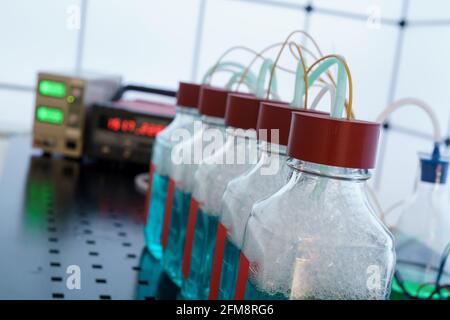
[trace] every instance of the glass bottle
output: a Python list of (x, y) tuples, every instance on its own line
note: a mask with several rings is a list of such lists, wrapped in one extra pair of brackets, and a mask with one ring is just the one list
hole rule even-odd
[(216, 243), (214, 262), (213, 278), (211, 280), (209, 299), (234, 299), (240, 252), (242, 245), (246, 223), (250, 215), (253, 204), (273, 194), (285, 184), (292, 171), (286, 164), (287, 156), (287, 145), (292, 111), (299, 111), (299, 108), (290, 108), (286, 104), (265, 102), (260, 105), (257, 128), (261, 158), (248, 172), (230, 181), (225, 191), (222, 201), (222, 213)]
[[(214, 249), (217, 231), (221, 210), (221, 200), (228, 182), (244, 172), (257, 162), (257, 145), (255, 125), (251, 126), (243, 125), (251, 119), (256, 123), (261, 99), (257, 99), (249, 95), (235, 94), (229, 94), (227, 104), (225, 122), (227, 126), (227, 138), (223, 146), (209, 157), (203, 159), (195, 174), (195, 185), (190, 209), (193, 221), (195, 221), (192, 236), (186, 236), (184, 264), (187, 269), (186, 277), (182, 287), (182, 297), (189, 299), (208, 299)], [(240, 119), (244, 119), (244, 124), (240, 125)]]
[(392, 230), (396, 239), (397, 264), (392, 298), (448, 299), (450, 295), (448, 290), (442, 288), (450, 286), (450, 262), (447, 261), (450, 248), (450, 202), (448, 196), (447, 176), (448, 168), (448, 159), (441, 157), (437, 145), (432, 155), (420, 154), (420, 164), (421, 172), (419, 181), (413, 194), (397, 209), (400, 217)]
[(178, 129), (184, 128), (192, 133), (194, 121), (198, 119), (198, 110), (197, 110), (200, 85), (180, 82), (179, 89), (177, 95), (177, 100), (176, 115), (173, 121), (162, 131), (157, 136), (153, 148), (149, 176), (149, 188), (147, 198), (147, 213), (146, 224), (144, 228), (144, 234), (147, 247), (152, 255), (159, 260), (162, 256), (162, 251), (161, 238), (164, 214), (169, 185), (169, 177), (171, 169), (171, 152), (176, 143), (172, 140), (172, 136)]
[[(165, 241), (165, 248), (163, 260), (163, 268), (175, 284), (181, 287), (182, 281), (182, 265), (189, 212), (189, 208), (191, 201), (191, 196), (194, 189), (194, 175), (203, 156), (204, 149), (207, 144), (205, 140), (206, 135), (212, 132), (219, 136), (225, 137), (225, 121), (223, 117), (201, 115), (201, 122), (200, 128), (194, 131), (192, 138), (176, 146), (173, 151), (174, 156), (180, 157), (179, 163), (173, 164), (173, 169), (170, 178), (174, 182), (175, 188), (172, 204), (171, 211), (170, 223), (167, 227), (167, 240)], [(222, 95), (222, 103), (226, 103), (227, 91), (205, 87), (201, 92), (200, 97), (199, 110), (202, 115), (203, 104), (208, 103), (208, 96), (216, 94)], [(216, 105), (221, 101), (215, 101)]]
[(365, 183), (370, 176), (368, 169), (374, 166), (380, 124), (351, 120), (335, 119), (328, 116), (293, 113), (288, 152), (293, 173), (288, 183), (272, 196), (255, 204), (248, 222), (240, 262), (236, 299), (384, 299), (389, 296), (391, 280), (395, 264), (395, 255), (392, 236), (376, 215), (367, 198)]

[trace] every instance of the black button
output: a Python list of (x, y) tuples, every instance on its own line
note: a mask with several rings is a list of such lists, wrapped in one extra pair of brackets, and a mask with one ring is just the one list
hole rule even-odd
[(71, 140), (67, 140), (66, 143), (66, 148), (71, 149), (76, 149), (77, 144), (76, 141)]

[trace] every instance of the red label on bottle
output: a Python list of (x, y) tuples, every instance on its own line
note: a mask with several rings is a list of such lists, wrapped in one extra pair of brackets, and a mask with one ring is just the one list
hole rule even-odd
[(222, 266), (223, 259), (225, 246), (225, 242), (227, 234), (227, 229), (221, 222), (218, 227), (216, 241), (215, 250), (213, 260), (211, 279), (210, 287), (209, 300), (217, 300), (220, 283)]
[(173, 202), (174, 193), (175, 189), (175, 181), (171, 179), (169, 179), (168, 191), (166, 199), (164, 215), (162, 234), (161, 241), (163, 249), (167, 248), (166, 247), (168, 238), (172, 212)]
[(150, 163), (148, 175), (148, 186), (146, 196), (146, 200), (144, 218), (144, 223), (147, 224), (149, 216), (150, 203), (151, 199), (152, 183), (153, 174), (155, 170), (155, 166), (151, 161)]
[(184, 251), (183, 260), (182, 270), (184, 279), (188, 278), (190, 267), (191, 256), (195, 229), (198, 210), (199, 208), (199, 204), (193, 196), (191, 199), (189, 214), (187, 227), (186, 234)]
[(248, 278), (249, 268), (249, 262), (243, 252), (240, 252), (240, 257), (238, 275), (236, 286), (235, 296), (235, 300), (244, 300), (245, 298), (246, 286)]

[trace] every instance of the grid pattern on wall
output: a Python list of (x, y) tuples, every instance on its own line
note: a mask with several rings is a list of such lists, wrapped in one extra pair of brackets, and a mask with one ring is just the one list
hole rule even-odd
[[(38, 70), (89, 69), (123, 74), (125, 81), (175, 89), (179, 80), (200, 80), (203, 73), (226, 48), (242, 43), (256, 50), (281, 39), (293, 29), (304, 29), (316, 38), (325, 52), (336, 52), (344, 55), (351, 66), (355, 83), (355, 107), (358, 117), (373, 120), (386, 105), (398, 98), (412, 96), (425, 100), (435, 108), (445, 135), (450, 136), (450, 96), (446, 93), (447, 85), (445, 75), (450, 73), (450, 64), (446, 61), (450, 55), (450, 2), (443, 0), (420, 1), (416, 0), (155, 0), (47, 0), (33, 1), (19, 0), (4, 3), (0, 18), (2, 51), (0, 65), (0, 126), (14, 124), (30, 130), (33, 113), (35, 75)], [(431, 151), (431, 124), (418, 110), (407, 109), (392, 116), (383, 133), (380, 146), (378, 165), (373, 181), (384, 203), (391, 203), (410, 192), (417, 172), (417, 151)]]

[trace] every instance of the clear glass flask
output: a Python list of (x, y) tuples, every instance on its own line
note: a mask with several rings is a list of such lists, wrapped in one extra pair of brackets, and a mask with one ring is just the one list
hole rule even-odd
[(328, 116), (293, 113), (287, 154), (293, 158), (289, 162), (293, 172), (289, 182), (272, 196), (255, 204), (248, 222), (241, 254), (236, 299), (384, 299), (388, 297), (395, 263), (395, 255), (392, 235), (378, 218), (368, 200), (365, 183), (370, 176), (368, 169), (374, 168), (379, 130), (378, 124), (352, 120), (335, 119)]
[(189, 299), (208, 299), (215, 243), (221, 210), (221, 200), (228, 182), (246, 171), (257, 162), (258, 155), (255, 125), (251, 127), (240, 126), (233, 120), (250, 118), (257, 119), (260, 100), (248, 95), (230, 94), (227, 101), (225, 124), (227, 125), (227, 138), (222, 148), (214, 152), (210, 157), (204, 158), (195, 174), (195, 186), (190, 209), (195, 221), (192, 237), (187, 237), (185, 247), (185, 259), (189, 256), (188, 272), (182, 287), (182, 297)]
[(450, 293), (447, 288), (450, 284), (450, 263), (448, 258), (450, 247), (450, 210), (449, 191), (447, 183), (448, 159), (440, 156), (438, 147), (436, 146), (432, 155), (420, 154), (420, 178), (413, 194), (397, 209), (400, 217), (392, 230), (396, 239), (397, 264), (392, 299), (412, 298), (431, 299), (450, 299)]
[[(171, 210), (170, 224), (167, 228), (167, 239), (164, 243), (165, 247), (163, 261), (163, 268), (175, 284), (181, 286), (183, 277), (182, 272), (182, 264), (183, 260), (185, 239), (186, 235), (191, 197), (195, 184), (194, 179), (194, 175), (203, 156), (204, 147), (208, 144), (205, 140), (208, 134), (212, 133), (218, 136), (225, 137), (225, 121), (223, 117), (201, 115), (201, 123), (198, 128), (194, 131), (192, 138), (176, 146), (173, 150), (174, 156), (180, 157), (178, 163), (173, 164), (173, 168), (170, 178), (174, 182), (175, 188)], [(205, 88), (200, 95), (199, 111), (202, 115), (202, 97), (204, 97), (203, 104), (208, 102), (209, 95), (218, 93), (222, 94), (223, 102), (221, 103), (226, 103), (227, 91), (209, 88)], [(216, 101), (215, 104), (220, 104), (220, 101)]]
[(197, 110), (200, 85), (180, 82), (179, 89), (177, 95), (177, 100), (176, 115), (173, 121), (162, 131), (156, 137), (152, 153), (149, 176), (149, 186), (147, 198), (147, 215), (146, 224), (144, 228), (144, 234), (147, 247), (152, 255), (157, 259), (161, 259), (162, 255), (162, 249), (161, 240), (164, 214), (169, 187), (169, 177), (171, 170), (171, 152), (176, 143), (172, 140), (172, 136), (178, 129), (183, 128), (191, 132), (194, 130), (194, 121), (198, 119), (198, 110)]

